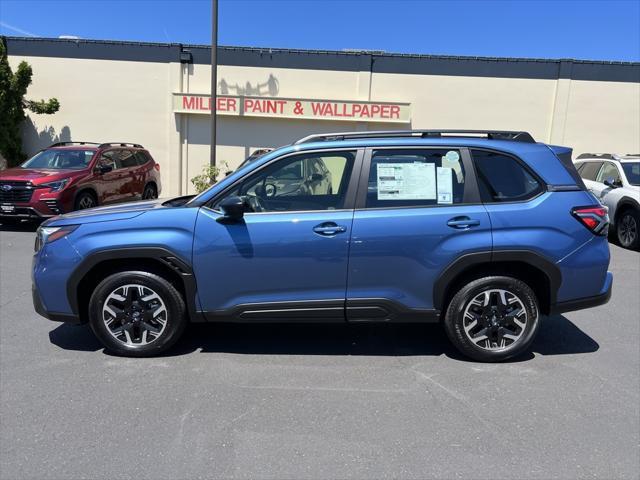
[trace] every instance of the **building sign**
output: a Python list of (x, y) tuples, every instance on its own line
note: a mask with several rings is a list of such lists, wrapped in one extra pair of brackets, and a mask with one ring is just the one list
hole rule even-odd
[[(275, 97), (263, 97), (231, 96), (225, 95), (216, 97), (216, 111), (218, 115), (247, 116), (254, 117), (338, 120), (365, 122), (408, 123), (411, 119), (411, 104), (405, 103), (343, 101), (281, 98)], [(180, 113), (211, 114), (211, 100), (210, 95), (173, 93), (173, 112)]]

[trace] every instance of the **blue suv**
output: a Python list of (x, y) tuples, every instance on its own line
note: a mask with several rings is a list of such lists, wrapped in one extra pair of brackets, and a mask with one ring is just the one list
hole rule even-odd
[(526, 132), (431, 130), (339, 133), (311, 136), (269, 153), (234, 172), (198, 196), (97, 208), (48, 219), (37, 232), (33, 270), (33, 300), (36, 311), (50, 320), (88, 324), (109, 351), (128, 356), (148, 356), (164, 352), (179, 339), (188, 322), (441, 322), (454, 345), (466, 356), (479, 361), (499, 361), (526, 351), (535, 337), (542, 316), (607, 303), (611, 293), (612, 275), (609, 271), (608, 212), (585, 187), (571, 161), (571, 149), (538, 143)]

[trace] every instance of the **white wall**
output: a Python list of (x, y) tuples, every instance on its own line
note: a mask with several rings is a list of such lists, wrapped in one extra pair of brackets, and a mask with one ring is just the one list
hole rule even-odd
[[(410, 102), (412, 106), (412, 122), (408, 125), (338, 121), (273, 119), (219, 116), (217, 156), (232, 169), (256, 148), (282, 146), (311, 133), (348, 130), (415, 128), (461, 128), (527, 130), (538, 140), (572, 146), (577, 154), (585, 151), (635, 153), (640, 152), (640, 84), (636, 83), (421, 75), (219, 66), (219, 93), (346, 100)], [(22, 58), (32, 64), (34, 75), (27, 97), (34, 99), (58, 97), (62, 109), (52, 116), (31, 114), (24, 129), (25, 150), (29, 155), (57, 140), (128, 141), (144, 144), (160, 164), (163, 181), (163, 197), (192, 192), (190, 179), (198, 174), (209, 158), (209, 121), (207, 115), (172, 113), (172, 92), (205, 93), (209, 92), (210, 68), (206, 65), (35, 57), (19, 58), (11, 56), (9, 60), (14, 69)]]

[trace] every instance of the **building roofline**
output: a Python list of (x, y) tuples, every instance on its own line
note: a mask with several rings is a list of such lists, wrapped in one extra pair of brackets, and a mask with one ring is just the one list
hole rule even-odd
[[(393, 53), (370, 51), (341, 51), (229, 46), (219, 46), (219, 63), (223, 65), (351, 71), (370, 71), (374, 73), (398, 73), (413, 74), (548, 79), (568, 78), (578, 80), (640, 82), (640, 62), (604, 61), (590, 60), (495, 57), (440, 55)], [(194, 64), (208, 64), (210, 60), (210, 45), (151, 42), (6, 36), (9, 55), (116, 60), (151, 62), (180, 62), (180, 52), (188, 51)]]

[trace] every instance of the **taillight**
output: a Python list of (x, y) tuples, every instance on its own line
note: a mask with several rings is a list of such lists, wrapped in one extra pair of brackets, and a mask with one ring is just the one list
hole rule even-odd
[(154, 163), (154, 167), (159, 173), (160, 169), (160, 165), (158, 163)]
[(589, 230), (596, 235), (607, 236), (609, 224), (608, 207), (599, 205), (597, 206), (574, 207), (571, 212), (573, 216)]

